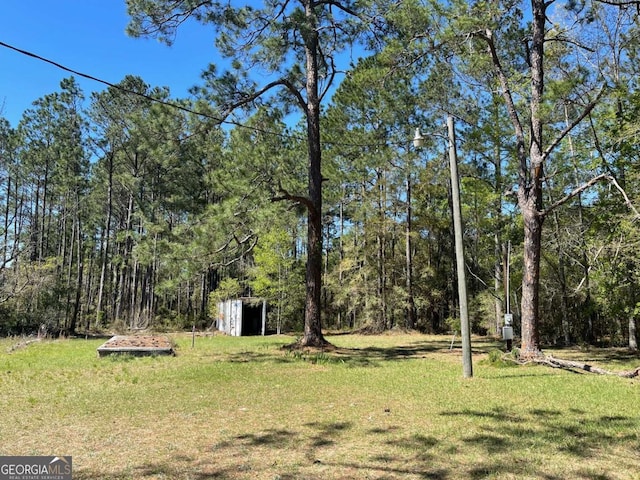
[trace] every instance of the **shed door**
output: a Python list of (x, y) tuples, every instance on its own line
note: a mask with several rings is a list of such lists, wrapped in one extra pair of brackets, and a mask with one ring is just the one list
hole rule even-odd
[(242, 336), (242, 300), (231, 300), (230, 318), (229, 333), (232, 336)]

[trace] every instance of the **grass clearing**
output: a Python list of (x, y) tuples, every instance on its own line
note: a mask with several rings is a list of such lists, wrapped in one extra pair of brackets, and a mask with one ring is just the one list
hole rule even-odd
[[(192, 349), (190, 335), (175, 335), (177, 357), (97, 357), (96, 350), (105, 340), (65, 340), (36, 342), (8, 353), (12, 340), (0, 340), (0, 455), (73, 455), (74, 479), (365, 479), (481, 479), (640, 479), (638, 471), (640, 448), (640, 381), (554, 370), (543, 366), (499, 368), (487, 362), (488, 353), (498, 345), (484, 339), (474, 339), (474, 379), (463, 379), (460, 349), (449, 350), (450, 338), (397, 334), (375, 336), (339, 335), (328, 337), (337, 349), (324, 352), (286, 352), (279, 347), (292, 342), (292, 337), (198, 337)], [(636, 367), (640, 359), (621, 350), (574, 350), (552, 353), (560, 357), (593, 361), (613, 371)]]

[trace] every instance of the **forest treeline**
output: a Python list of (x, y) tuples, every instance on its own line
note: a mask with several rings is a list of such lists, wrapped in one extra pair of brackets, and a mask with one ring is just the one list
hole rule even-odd
[[(274, 330), (299, 331), (303, 328), (306, 290), (307, 222), (303, 195), (307, 182), (306, 127), (274, 102), (255, 102), (253, 110), (232, 121), (218, 122), (210, 78), (188, 100), (172, 98), (169, 89), (147, 85), (142, 78), (128, 76), (119, 83), (86, 96), (73, 77), (63, 79), (58, 90), (35, 100), (16, 126), (0, 118), (0, 334), (29, 334), (43, 328), (54, 334), (75, 334), (102, 330), (208, 328), (215, 322), (217, 301), (237, 296), (267, 298), (269, 327)], [(517, 332), (522, 280), (523, 222), (513, 188), (518, 183), (517, 146), (509, 126), (509, 113), (492, 87), (495, 81), (482, 63), (459, 65), (455, 77), (437, 62), (400, 68), (389, 44), (354, 63), (322, 112), (322, 316), (324, 328), (382, 331), (399, 327), (437, 333), (457, 330), (457, 290), (446, 132), (437, 98), (455, 98), (470, 321), (475, 333), (498, 333), (507, 309), (515, 315)], [(637, 139), (639, 100), (635, 41), (603, 71), (589, 70), (570, 42), (551, 47), (554, 77), (549, 80), (544, 114), (548, 132), (564, 132), (573, 116), (572, 89), (615, 71), (616, 83), (608, 86), (586, 118), (566, 135), (543, 176), (545, 216), (541, 255), (540, 335), (545, 343), (598, 343), (635, 345), (635, 325), (640, 312), (640, 278), (638, 205), (640, 186)], [(627, 39), (635, 39), (636, 21), (631, 13), (619, 12), (617, 17), (601, 17), (599, 25), (623, 25)], [(523, 61), (507, 24), (502, 32), (515, 71)], [(416, 126), (421, 128), (428, 144), (418, 149), (412, 142)]]

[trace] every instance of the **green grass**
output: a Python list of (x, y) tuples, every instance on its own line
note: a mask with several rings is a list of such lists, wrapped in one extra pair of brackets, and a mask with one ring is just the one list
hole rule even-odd
[[(537, 366), (502, 368), (486, 360), (497, 344), (474, 338), (474, 378), (463, 380), (460, 349), (449, 350), (450, 338), (415, 335), (339, 335), (328, 338), (338, 349), (321, 352), (289, 352), (279, 348), (294, 340), (290, 337), (199, 337), (192, 349), (190, 335), (176, 335), (177, 357), (97, 357), (96, 349), (104, 340), (66, 340), (37, 342), (7, 353), (16, 340), (0, 340), (0, 455), (73, 455), (74, 479), (199, 479), (483, 479), (640, 479), (637, 468), (640, 449), (640, 381), (573, 373)], [(635, 368), (640, 359), (621, 350), (553, 351), (554, 356), (594, 361), (611, 370)]]

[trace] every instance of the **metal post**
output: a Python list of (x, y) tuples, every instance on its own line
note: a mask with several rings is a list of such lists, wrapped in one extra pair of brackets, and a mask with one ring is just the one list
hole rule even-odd
[(449, 156), (451, 179), (455, 246), (457, 273), (462, 345), (463, 363), (463, 374), (464, 378), (469, 378), (473, 376), (470, 333), (468, 313), (466, 280), (462, 228), (462, 221), (460, 200), (459, 179), (457, 167), (457, 157), (454, 118), (450, 115), (447, 118), (447, 123), (449, 143)]
[(506, 302), (506, 312), (504, 316), (503, 338), (506, 342), (506, 351), (511, 353), (513, 342), (513, 328), (512, 324), (513, 320), (513, 316), (510, 311), (510, 263), (511, 245), (511, 241), (508, 242), (506, 269), (505, 290)]

